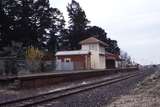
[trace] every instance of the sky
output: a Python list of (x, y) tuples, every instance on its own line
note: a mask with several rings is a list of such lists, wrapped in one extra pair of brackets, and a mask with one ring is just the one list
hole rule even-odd
[[(94, 25), (102, 27), (108, 33), (108, 37), (109, 37), (118, 41), (118, 44), (121, 49), (122, 50), (127, 52), (132, 58), (135, 62), (145, 65), (150, 64), (160, 64), (160, 5), (159, 7), (160, 1), (158, 0), (77, 0), (75, 1), (79, 2), (82, 8), (85, 12), (87, 17), (91, 22), (90, 25), (94, 26)], [(50, 0), (50, 2), (51, 6), (60, 9), (64, 16), (66, 21), (68, 20), (68, 14), (66, 8), (67, 4), (71, 2), (71, 0)]]

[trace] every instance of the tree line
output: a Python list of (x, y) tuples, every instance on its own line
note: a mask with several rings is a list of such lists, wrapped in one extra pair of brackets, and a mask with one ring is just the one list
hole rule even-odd
[(105, 49), (111, 53), (120, 55), (120, 49), (117, 44), (117, 41), (109, 38), (107, 38), (107, 32), (102, 28), (98, 26), (89, 26), (90, 21), (86, 16), (85, 12), (77, 1), (73, 0), (67, 5), (68, 16), (69, 18), (68, 27), (66, 27), (66, 22), (64, 18), (63, 13), (57, 8), (51, 7), (49, 1), (50, 0), (1, 0), (0, 3), (0, 47), (1, 53), (0, 51), (0, 56), (6, 56), (12, 54), (11, 50), (15, 50), (16, 55), (17, 54), (21, 54), (18, 56), (21, 57), (24, 55), (20, 55), (28, 48), (26, 47), (32, 46), (36, 47), (44, 51), (49, 52), (55, 53), (56, 51), (63, 50), (76, 50), (81, 48), (79, 44), (80, 41), (85, 39), (89, 37), (95, 37), (98, 39), (103, 41), (109, 45), (109, 47)]

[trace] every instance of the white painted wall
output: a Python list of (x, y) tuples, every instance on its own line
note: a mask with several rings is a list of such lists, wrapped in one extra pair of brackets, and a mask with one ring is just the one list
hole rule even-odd
[(86, 50), (91, 52), (91, 68), (94, 69), (105, 69), (106, 68), (105, 65), (106, 65), (105, 60), (105, 56), (103, 56), (99, 54), (104, 54), (105, 55), (105, 48), (103, 46), (99, 46), (101, 45), (97, 43), (95, 44), (83, 44), (81, 50)]
[(100, 56), (100, 64), (99, 65), (101, 69), (105, 69), (106, 67), (105, 56)]
[(102, 46), (98, 45), (99, 53), (104, 54), (105, 54), (105, 48)]
[(120, 61), (115, 61), (115, 66), (116, 68), (120, 68), (121, 66), (121, 65)]
[(89, 44), (84, 44), (81, 46), (81, 50), (89, 50)]

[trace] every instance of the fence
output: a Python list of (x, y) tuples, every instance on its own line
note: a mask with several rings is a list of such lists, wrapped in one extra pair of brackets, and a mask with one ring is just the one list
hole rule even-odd
[(32, 60), (32, 61), (21, 59), (5, 58), (0, 58), (0, 75), (5, 75), (3, 76), (12, 75), (19, 75), (30, 74), (40, 72), (53, 72), (55, 69), (55, 61), (53, 60), (42, 61), (38, 60)]

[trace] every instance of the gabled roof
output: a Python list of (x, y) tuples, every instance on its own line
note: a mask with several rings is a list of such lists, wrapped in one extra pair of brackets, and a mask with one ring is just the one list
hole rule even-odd
[(81, 50), (77, 50), (75, 51), (60, 51), (56, 53), (56, 56), (71, 55), (83, 55), (90, 54), (90, 52), (88, 51)]
[(78, 44), (82, 44), (80, 45), (85, 44), (89, 44), (98, 43), (105, 46), (108, 46), (106, 43), (99, 40), (94, 37), (90, 37), (90, 38), (83, 40)]

